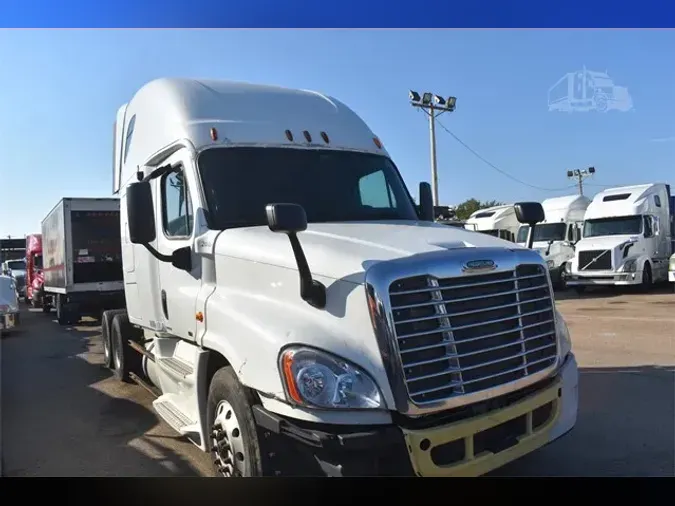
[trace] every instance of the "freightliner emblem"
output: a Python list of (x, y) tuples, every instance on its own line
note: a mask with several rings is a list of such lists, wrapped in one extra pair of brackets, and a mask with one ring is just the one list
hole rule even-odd
[(495, 262), (486, 258), (485, 260), (475, 260), (469, 261), (464, 264), (462, 268), (463, 271), (469, 271), (473, 272), (478, 271), (485, 271), (494, 270), (497, 266)]

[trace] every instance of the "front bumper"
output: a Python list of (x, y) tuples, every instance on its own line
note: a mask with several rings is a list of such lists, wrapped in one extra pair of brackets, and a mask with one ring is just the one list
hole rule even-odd
[(579, 276), (578, 274), (570, 274), (567, 281), (567, 286), (623, 286), (638, 285), (642, 283), (642, 270), (630, 273), (605, 273)]
[[(429, 427), (423, 427), (424, 421), (398, 420), (397, 425), (365, 427), (323, 426), (319, 429), (314, 425), (284, 418), (256, 406), (254, 412), (256, 420), (265, 435), (275, 435), (294, 442), (302, 450), (310, 455), (305, 461), (315, 463), (322, 473), (332, 476), (369, 475), (414, 475), (426, 477), (481, 476), (543, 446), (569, 432), (576, 423), (578, 400), (578, 370), (574, 355), (570, 354), (557, 376), (530, 387), (520, 398), (504, 407), (491, 409), (482, 414), (448, 420), (453, 417), (451, 413), (438, 414), (447, 420)], [(503, 398), (490, 400), (485, 406), (497, 406)]]

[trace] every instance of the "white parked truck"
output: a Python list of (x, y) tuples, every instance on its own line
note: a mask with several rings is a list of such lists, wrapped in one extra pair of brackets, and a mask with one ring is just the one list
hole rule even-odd
[[(566, 287), (566, 275), (565, 264), (574, 257), (575, 243), (580, 239), (586, 210), (591, 201), (588, 197), (580, 195), (572, 195), (547, 199), (542, 202), (545, 218), (543, 222), (537, 225), (534, 231), (533, 246), (546, 260), (553, 284), (561, 288)], [(530, 226), (523, 225), (519, 228), (516, 242), (523, 245), (526, 243)]]
[[(158, 395), (153, 404), (160, 417), (214, 458), (214, 474), (225, 476), (294, 475), (480, 475), (536, 449), (572, 430), (577, 416), (577, 368), (566, 323), (555, 307), (546, 264), (538, 253), (493, 237), (435, 223), (429, 184), (421, 183), (419, 212), (384, 145), (355, 113), (338, 100), (320, 93), (221, 80), (159, 79), (146, 84), (117, 113), (114, 146), (114, 192), (120, 196), (126, 310), (104, 312), (102, 328), (106, 362), (121, 381), (134, 381)], [(521, 221), (537, 223), (544, 216), (539, 203), (518, 206)]]
[(100, 317), (104, 309), (125, 307), (120, 235), (120, 204), (118, 198), (62, 198), (41, 222), (44, 283), (43, 312), (55, 309), (58, 322), (63, 325), (76, 323), (84, 316)]
[(654, 282), (667, 281), (669, 259), (672, 253), (675, 236), (673, 220), (675, 201), (667, 184), (656, 183), (608, 189), (596, 194), (586, 211), (581, 241), (575, 245), (575, 257), (569, 264), (568, 286), (574, 286), (580, 293), (586, 286), (603, 285), (615, 285), (619, 286), (638, 285), (647, 291)]
[(464, 224), (464, 228), (501, 238), (513, 242), (515, 242), (517, 232), (520, 226), (513, 205), (501, 205), (493, 207), (479, 210), (471, 214)]

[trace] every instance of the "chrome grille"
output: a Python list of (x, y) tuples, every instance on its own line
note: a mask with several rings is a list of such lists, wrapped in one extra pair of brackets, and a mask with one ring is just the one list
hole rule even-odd
[(409, 397), (417, 406), (476, 392), (514, 381), (545, 369), (553, 364), (557, 357), (553, 300), (544, 266), (536, 264), (523, 264), (510, 271), (439, 279), (429, 276), (417, 276), (397, 280), (390, 285), (389, 293), (398, 350)]

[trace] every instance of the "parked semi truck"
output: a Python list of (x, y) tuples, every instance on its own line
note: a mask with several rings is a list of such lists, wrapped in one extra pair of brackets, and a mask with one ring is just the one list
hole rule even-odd
[(647, 291), (654, 283), (668, 280), (668, 263), (675, 244), (675, 225), (673, 218), (675, 211), (675, 198), (671, 194), (669, 184), (655, 183), (608, 189), (596, 194), (586, 211), (581, 241), (576, 244), (574, 259), (568, 264), (569, 275), (568, 284), (581, 293), (587, 286), (602, 285), (631, 286), (639, 285)]
[(464, 226), (466, 229), (475, 231), (501, 238), (509, 241), (514, 242), (520, 225), (515, 214), (515, 209), (513, 205), (502, 205), (479, 210), (472, 213), (466, 221)]
[(76, 323), (84, 316), (100, 317), (104, 309), (124, 307), (124, 290), (122, 270), (120, 227), (120, 206), (118, 198), (63, 198), (49, 213), (42, 222), (42, 239), (44, 255), (44, 285), (42, 301), (45, 312), (55, 309), (58, 323), (66, 325)]
[[(542, 202), (545, 218), (543, 222), (537, 225), (534, 231), (533, 246), (546, 260), (554, 287), (565, 288), (567, 274), (566, 265), (574, 256), (575, 244), (580, 239), (585, 213), (591, 201), (588, 197), (580, 195), (572, 195), (547, 199)], [(524, 225), (519, 228), (516, 242), (524, 246), (527, 240), (530, 226)]]
[[(556, 309), (546, 264), (538, 253), (493, 237), (435, 223), (429, 184), (421, 183), (419, 212), (392, 159), (368, 126), (346, 104), (320, 93), (216, 80), (159, 79), (145, 85), (118, 111), (114, 131), (113, 192), (120, 197), (122, 251), (126, 308), (103, 313), (102, 330), (106, 363), (120, 380), (137, 382), (158, 396), (152, 404), (161, 418), (212, 456), (216, 476), (296, 475), (392, 475), (447, 476), (480, 475), (539, 448), (573, 429), (577, 413), (577, 368), (566, 323)], [(518, 206), (521, 220), (528, 223), (544, 219), (540, 204)]]
[(41, 234), (29, 234), (26, 238), (26, 301), (36, 308), (43, 307), (42, 303), (44, 296), (44, 277), (42, 257), (42, 238)]

